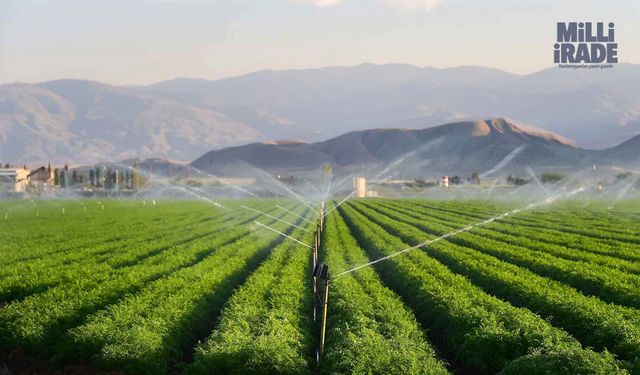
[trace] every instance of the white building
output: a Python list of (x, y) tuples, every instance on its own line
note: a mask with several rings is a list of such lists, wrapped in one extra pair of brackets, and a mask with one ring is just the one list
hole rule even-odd
[(354, 185), (356, 193), (356, 197), (359, 198), (364, 198), (367, 196), (366, 185), (366, 179), (363, 177), (355, 177), (354, 180)]
[(449, 188), (450, 185), (449, 176), (442, 176), (440, 183), (441, 188), (442, 187)]
[(17, 193), (23, 193), (27, 190), (28, 179), (30, 171), (27, 167), (23, 168), (6, 168), (0, 169), (0, 191), (6, 192)]

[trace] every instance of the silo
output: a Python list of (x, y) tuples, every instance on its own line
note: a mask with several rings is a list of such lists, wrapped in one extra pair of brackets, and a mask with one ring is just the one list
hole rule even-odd
[(448, 188), (449, 188), (449, 176), (442, 176), (440, 185), (443, 187)]
[(357, 177), (354, 179), (354, 183), (356, 192), (356, 197), (358, 198), (362, 198), (366, 197), (366, 179), (363, 177)]

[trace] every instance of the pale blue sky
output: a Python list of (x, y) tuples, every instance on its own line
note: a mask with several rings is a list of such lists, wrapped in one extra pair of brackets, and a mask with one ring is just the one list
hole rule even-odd
[(517, 73), (529, 73), (552, 66), (552, 54), (556, 21), (615, 21), (621, 62), (640, 63), (640, 0), (603, 1), (571, 0), (199, 0), (1, 0), (0, 5), (0, 83), (20, 81), (35, 82), (60, 78), (83, 78), (121, 84), (142, 84), (178, 77), (197, 77), (213, 79), (264, 69), (300, 68), (367, 63), (407, 63), (423, 66), (445, 67), (463, 65), (490, 66)]

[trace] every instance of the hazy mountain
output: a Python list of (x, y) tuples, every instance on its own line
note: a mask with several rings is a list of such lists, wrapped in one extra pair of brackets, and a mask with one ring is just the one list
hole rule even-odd
[(463, 67), (443, 69), (425, 68), (399, 64), (381, 65), (364, 64), (359, 66), (277, 71), (263, 71), (215, 81), (181, 78), (142, 87), (120, 87), (94, 82), (75, 80), (60, 80), (35, 85), (17, 84), (0, 86), (0, 160), (16, 163), (49, 161), (85, 163), (134, 157), (151, 157), (192, 160), (208, 150), (260, 141), (283, 139), (300, 139), (307, 142), (318, 141), (356, 130), (385, 127), (421, 129), (449, 122), (508, 116), (575, 140), (580, 147), (595, 148), (611, 147), (640, 133), (640, 65), (620, 64), (609, 70), (571, 70), (554, 68), (523, 76), (483, 67)]
[(375, 65), (363, 64), (352, 67), (333, 67), (313, 69), (277, 71), (267, 70), (216, 81), (181, 78), (148, 86), (143, 90), (159, 95), (172, 97), (197, 94), (219, 107), (240, 105), (261, 110), (284, 119), (303, 130), (290, 137), (303, 137), (308, 140), (318, 140), (337, 135), (349, 130), (370, 128), (383, 123), (417, 115), (435, 115), (434, 122), (422, 125), (433, 125), (464, 116), (469, 116), (467, 112), (451, 109), (438, 103), (417, 103), (413, 94), (416, 88), (471, 87), (500, 84), (517, 76), (499, 70), (479, 67), (461, 67), (445, 69), (425, 68), (402, 64)]
[(640, 134), (615, 147), (597, 152), (592, 156), (591, 161), (596, 164), (627, 167), (640, 170)]
[(190, 105), (142, 93), (135, 90), (86, 81), (63, 80), (34, 85), (17, 84), (0, 86), (0, 160), (15, 162), (45, 162), (52, 159), (56, 162), (89, 162), (136, 157), (160, 156), (188, 160), (212, 148), (238, 144), (265, 138), (263, 133), (214, 110)]
[(394, 127), (403, 122), (408, 122), (413, 128), (422, 128), (456, 120), (508, 116), (573, 139), (582, 147), (601, 148), (613, 146), (640, 132), (640, 65), (620, 64), (609, 70), (577, 70), (553, 68), (523, 76), (481, 67), (463, 67), (443, 69), (425, 68), (399, 64), (383, 65), (364, 64), (353, 67), (337, 67), (299, 70), (263, 71), (216, 81), (183, 78), (159, 83), (143, 88), (157, 95), (177, 97), (196, 94), (219, 107), (240, 105), (263, 111), (286, 121), (300, 130), (294, 137), (309, 140), (318, 140), (352, 130), (380, 127)]
[(330, 163), (336, 172), (355, 171), (365, 164), (369, 170), (380, 171), (379, 177), (412, 178), (443, 174), (469, 174), (477, 172), (490, 176), (507, 173), (527, 174), (527, 167), (539, 170), (549, 169), (558, 170), (568, 170), (584, 164), (586, 159), (598, 152), (580, 149), (563, 137), (502, 118), (495, 118), (485, 121), (472, 121), (452, 123), (424, 129), (378, 129), (351, 132), (326, 141), (317, 143), (285, 142), (258, 143), (212, 151), (192, 162), (193, 167), (216, 174), (252, 173), (252, 166), (273, 174), (298, 174), (319, 173), (325, 163)]

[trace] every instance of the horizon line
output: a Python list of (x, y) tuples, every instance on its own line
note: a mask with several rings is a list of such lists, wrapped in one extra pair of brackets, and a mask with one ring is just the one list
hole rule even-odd
[[(518, 73), (496, 67), (470, 64), (447, 66), (443, 67), (439, 66), (424, 66), (408, 63), (397, 62), (389, 63), (377, 63), (364, 62), (354, 65), (329, 65), (302, 67), (282, 68), (283, 69), (265, 68), (256, 70), (252, 70), (244, 73), (227, 75), (219, 78), (209, 78), (200, 76), (177, 75), (169, 78), (142, 83), (110, 83), (110, 82), (93, 78), (71, 77), (62, 77), (36, 81), (6, 81), (0, 82), (0, 85), (25, 84), (37, 85), (43, 83), (64, 80), (71, 80), (86, 81), (125, 87), (147, 86), (179, 79), (187, 79), (211, 81), (219, 81), (229, 79), (244, 77), (253, 74), (265, 72), (283, 72), (326, 69), (337, 68), (354, 68), (367, 65), (376, 66), (390, 66), (394, 65), (403, 66), (409, 66), (421, 69), (426, 69), (445, 70), (463, 68), (481, 68), (499, 71), (516, 76), (523, 77), (535, 74), (544, 71), (556, 68), (558, 67), (553, 64), (545, 68), (537, 69), (527, 73)], [(640, 63), (622, 62), (616, 65), (640, 65)]]

